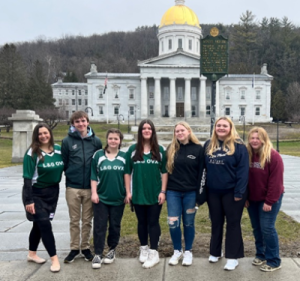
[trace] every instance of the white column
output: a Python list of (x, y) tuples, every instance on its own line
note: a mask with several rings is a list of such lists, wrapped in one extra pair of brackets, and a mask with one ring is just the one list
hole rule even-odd
[(216, 100), (215, 104), (216, 108), (215, 107), (216, 118), (220, 117), (220, 95), (219, 91), (220, 87), (219, 79), (216, 83)]
[(170, 105), (169, 116), (172, 117), (176, 117), (176, 94), (175, 83), (176, 79), (174, 78), (170, 78)]
[(141, 118), (144, 119), (148, 117), (148, 106), (147, 89), (147, 78), (141, 78)]
[(154, 112), (154, 117), (156, 117), (160, 118), (161, 116), (161, 91), (160, 78), (155, 78), (155, 90), (154, 96), (155, 94)]
[(186, 78), (185, 81), (185, 97), (184, 110), (184, 114), (185, 118), (190, 118), (191, 116), (191, 80), (190, 78)]
[(201, 118), (205, 118), (206, 116), (206, 82), (207, 78), (205, 76), (201, 75), (200, 80), (200, 88), (199, 105), (199, 117)]

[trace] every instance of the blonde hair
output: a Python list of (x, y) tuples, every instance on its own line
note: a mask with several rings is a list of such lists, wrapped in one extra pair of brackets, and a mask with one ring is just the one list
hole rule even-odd
[(213, 132), (209, 145), (207, 146), (206, 153), (211, 156), (212, 156), (213, 152), (214, 152), (220, 147), (218, 137), (216, 133), (216, 125), (220, 120), (224, 120), (228, 122), (230, 126), (230, 132), (224, 141), (222, 147), (223, 151), (226, 148), (230, 149), (229, 150), (228, 155), (233, 155), (235, 151), (235, 143), (239, 143), (241, 144), (243, 143), (239, 136), (237, 132), (234, 124), (231, 119), (225, 116), (226, 117), (221, 117), (217, 119), (214, 125)]
[(169, 173), (172, 174), (174, 167), (174, 158), (176, 153), (180, 148), (180, 144), (175, 135), (175, 131), (177, 126), (180, 125), (186, 128), (189, 132), (190, 133), (189, 138), (190, 141), (196, 144), (201, 145), (198, 139), (193, 132), (190, 126), (187, 122), (181, 121), (174, 126), (174, 128), (172, 141), (170, 144), (167, 149), (167, 163), (166, 168)]
[(273, 146), (267, 133), (262, 127), (254, 127), (249, 131), (248, 136), (248, 141), (247, 148), (249, 156), (249, 163), (251, 164), (253, 154), (253, 150), (250, 144), (250, 140), (251, 136), (253, 133), (257, 133), (259, 139), (262, 143), (262, 145), (258, 152), (259, 156), (260, 164), (261, 168), (264, 168), (266, 163), (271, 161), (271, 152), (273, 148)]

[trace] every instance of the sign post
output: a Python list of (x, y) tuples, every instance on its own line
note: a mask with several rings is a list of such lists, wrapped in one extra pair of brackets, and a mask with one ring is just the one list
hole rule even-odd
[(214, 26), (210, 31), (210, 35), (208, 35), (200, 41), (201, 46), (200, 69), (200, 75), (206, 76), (212, 83), (211, 103), (210, 114), (211, 120), (211, 124), (210, 135), (212, 135), (213, 127), (215, 122), (216, 112), (216, 82), (222, 77), (228, 74), (228, 39), (219, 34), (219, 30)]

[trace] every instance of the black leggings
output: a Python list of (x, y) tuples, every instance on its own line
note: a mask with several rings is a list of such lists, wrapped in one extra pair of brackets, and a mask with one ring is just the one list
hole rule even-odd
[(34, 221), (33, 224), (29, 237), (29, 250), (32, 251), (36, 251), (38, 247), (41, 238), (44, 245), (50, 257), (52, 257), (56, 255), (56, 247), (54, 237), (52, 230), (52, 226), (50, 221), (48, 220), (41, 220), (39, 221)]
[(150, 249), (157, 250), (158, 246), (159, 239), (161, 234), (161, 231), (159, 223), (159, 218), (162, 206), (157, 204), (153, 205), (138, 205), (134, 205), (136, 215), (138, 220), (138, 235), (140, 242), (142, 246), (148, 245), (148, 235), (149, 233), (150, 241)]

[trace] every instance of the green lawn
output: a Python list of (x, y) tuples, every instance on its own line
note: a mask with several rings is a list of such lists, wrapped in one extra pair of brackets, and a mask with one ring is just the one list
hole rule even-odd
[[(277, 219), (276, 224), (277, 231), (280, 238), (280, 241), (285, 243), (291, 241), (298, 240), (300, 236), (300, 223), (298, 223), (282, 212), (280, 212)], [(207, 204), (205, 204), (199, 208), (196, 215), (195, 222), (196, 232), (203, 234), (210, 234), (211, 230)], [(124, 213), (124, 218), (122, 221), (121, 236), (133, 235), (137, 237), (136, 231), (137, 224), (137, 220), (135, 214), (131, 212), (129, 206), (126, 206)], [(242, 218), (242, 227), (243, 235), (244, 239), (249, 240), (254, 240), (250, 221), (247, 210), (245, 208)], [(162, 234), (169, 234), (169, 229), (167, 223), (167, 211), (166, 204), (164, 204), (162, 210), (161, 214), (160, 219), (161, 230)]]

